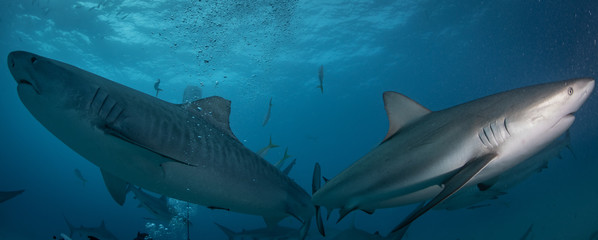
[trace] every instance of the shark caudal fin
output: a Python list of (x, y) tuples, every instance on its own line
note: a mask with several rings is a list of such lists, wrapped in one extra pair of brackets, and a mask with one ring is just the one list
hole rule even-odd
[[(316, 192), (321, 188), (321, 180), (320, 182), (321, 174), (321, 169), (319, 163), (316, 163), (314, 169), (312, 181), (312, 195)], [(320, 206), (315, 205), (316, 213), (316, 222), (318, 229), (322, 236), (325, 236), (325, 229), (324, 229)]]

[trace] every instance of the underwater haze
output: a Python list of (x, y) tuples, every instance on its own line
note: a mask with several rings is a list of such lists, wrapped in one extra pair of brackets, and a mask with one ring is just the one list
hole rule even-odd
[[(400, 92), (431, 110), (440, 110), (495, 93), (529, 85), (582, 77), (598, 78), (598, 3), (592, 0), (554, 1), (434, 1), (430, 0), (380, 1), (342, 1), (260, 0), (256, 1), (168, 0), (145, 1), (127, 0), (9, 0), (0, 2), (0, 55), (4, 60), (11, 51), (23, 50), (68, 63), (153, 96), (157, 94), (153, 84), (160, 79), (158, 99), (181, 104), (186, 86), (199, 86), (203, 97), (218, 96), (231, 100), (230, 124), (233, 132), (246, 147), (256, 152), (272, 142), (279, 146), (268, 151), (264, 158), (272, 164), (283, 158), (285, 149), (297, 161), (289, 176), (310, 193), (314, 163), (320, 162), (323, 177), (332, 178), (380, 143), (388, 131), (388, 121), (382, 99), (383, 91)], [(179, 217), (169, 223), (156, 221), (130, 193), (124, 205), (120, 206), (110, 197), (98, 168), (65, 145), (38, 122), (21, 103), (16, 90), (17, 83), (9, 72), (6, 61), (2, 60), (0, 88), (0, 162), (0, 191), (26, 190), (21, 194), (0, 204), (0, 239), (52, 239), (71, 232), (65, 219), (74, 226), (97, 227), (104, 221), (106, 229), (122, 240), (134, 239), (139, 231), (147, 233), (155, 239), (187, 239), (187, 225), (180, 217), (190, 216), (189, 239), (227, 239), (215, 222), (235, 231), (265, 227), (261, 217), (218, 210), (171, 200), (170, 207)], [(404, 239), (598, 239), (598, 96), (595, 91), (576, 114), (576, 119), (570, 130), (570, 150), (562, 150), (559, 158), (550, 159), (547, 168), (522, 182), (497, 199), (483, 202), (471, 209), (429, 211), (413, 223)], [(325, 223), (330, 232), (339, 232), (354, 224), (356, 228), (385, 235), (412, 211), (415, 205), (379, 210), (371, 215), (356, 211), (336, 225), (337, 211)], [(298, 227), (296, 219), (288, 218), (281, 221), (282, 226)], [(320, 239), (313, 225), (309, 239)], [(318, 77), (322, 65), (322, 84)], [(87, 239), (74, 234), (73, 239)]]

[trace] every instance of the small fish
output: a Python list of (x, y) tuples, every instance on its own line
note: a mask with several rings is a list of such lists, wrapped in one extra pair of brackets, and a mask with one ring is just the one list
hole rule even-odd
[(322, 95), (323, 93), (323, 65), (321, 65), (319, 69), (318, 75), (320, 84), (316, 87), (320, 89), (321, 89)]
[(531, 224), (528, 228), (526, 232), (522, 236), (520, 239), (521, 240), (523, 240), (532, 239), (527, 237), (529, 237), (531, 233), (533, 228), (533, 224)]
[(158, 97), (159, 92), (163, 90), (164, 89), (159, 88), (160, 83), (160, 79), (156, 79), (158, 80), (154, 83), (154, 88), (156, 91), (156, 97)]
[(268, 145), (265, 147), (261, 149), (257, 152), (255, 153), (257, 154), (263, 158), (267, 153), (270, 149), (275, 148), (280, 146), (272, 143), (272, 139), (270, 135), (270, 140)]
[(78, 169), (74, 169), (74, 173), (76, 177), (80, 179), (82, 181), (84, 188), (85, 186), (85, 184), (87, 181), (83, 176), (80, 170)]
[(272, 102), (272, 98), (270, 98), (268, 110), (266, 115), (262, 126), (265, 126), (268, 122), (270, 118), (271, 114)]
[(275, 166), (279, 169), (281, 169), (282, 165), (284, 165), (284, 162), (289, 158), (293, 156), (289, 155), (288, 154), (288, 148), (289, 147), (285, 148), (285, 151), (283, 156), (281, 160), (280, 160), (275, 164), (273, 165)]
[(288, 175), (296, 163), (296, 159), (293, 159), (289, 165), (282, 171), (284, 173), (282, 174)]

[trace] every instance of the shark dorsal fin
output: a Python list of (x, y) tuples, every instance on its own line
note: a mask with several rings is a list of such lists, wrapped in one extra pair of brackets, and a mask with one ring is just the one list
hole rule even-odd
[(213, 96), (211, 97), (203, 98), (187, 104), (181, 104), (188, 111), (194, 115), (202, 118), (209, 122), (226, 133), (234, 139), (238, 141), (238, 140), (231, 130), (229, 120), (231, 109), (231, 101), (218, 96)]
[(385, 107), (389, 120), (389, 129), (387, 134), (383, 141), (385, 141), (396, 133), (400, 128), (413, 122), (419, 119), (425, 115), (431, 112), (431, 111), (413, 100), (397, 92), (388, 91), (383, 93), (383, 98)]

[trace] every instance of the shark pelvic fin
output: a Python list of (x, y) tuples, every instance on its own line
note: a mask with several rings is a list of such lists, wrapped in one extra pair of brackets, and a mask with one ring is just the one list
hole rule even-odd
[(444, 184), (444, 189), (430, 201), (424, 205), (421, 205), (417, 208), (404, 220), (397, 227), (392, 230), (392, 232), (396, 232), (406, 227), (416, 219), (432, 208), (452, 195), (459, 190), (484, 168), (489, 162), (497, 156), (494, 152), (491, 154), (487, 154), (469, 161), (465, 165), (459, 169), (457, 173), (448, 179)]
[(231, 109), (231, 101), (218, 96), (213, 96), (211, 97), (203, 98), (190, 103), (184, 104), (179, 105), (184, 108), (195, 116), (200, 117), (208, 121), (221, 130), (222, 130), (234, 139), (238, 141), (238, 140), (231, 130), (229, 120)]
[(129, 189), (129, 183), (128, 183), (120, 178), (115, 176), (108, 172), (101, 169), (102, 177), (103, 175), (104, 182), (109, 192), (112, 197), (116, 202), (117, 203), (122, 206), (124, 203), (126, 199), (126, 194), (128, 193)]
[(388, 91), (383, 93), (383, 97), (385, 108), (388, 116), (389, 122), (389, 129), (387, 134), (383, 141), (384, 142), (396, 133), (400, 128), (413, 122), (419, 119), (432, 111), (424, 107), (418, 103), (407, 97), (399, 93)]

